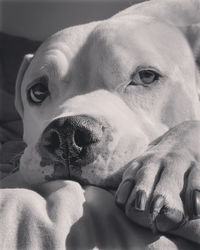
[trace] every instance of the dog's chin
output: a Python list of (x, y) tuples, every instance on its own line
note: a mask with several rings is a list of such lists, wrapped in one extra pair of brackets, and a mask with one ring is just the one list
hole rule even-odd
[(69, 179), (78, 182), (81, 186), (85, 187), (86, 186), (94, 186), (102, 188), (109, 190), (114, 190), (116, 191), (122, 179), (123, 172), (120, 169), (119, 172), (116, 173), (112, 175), (108, 176), (104, 179), (105, 178), (98, 178), (98, 180), (91, 181), (87, 179), (82, 178), (81, 176), (77, 177), (73, 177)]
[(40, 168), (53, 167), (53, 173), (50, 171), (51, 174), (44, 177), (47, 181), (54, 180), (62, 179), (67, 180), (72, 180), (78, 182), (83, 186), (90, 185), (96, 186), (109, 189), (116, 189), (121, 181), (123, 173), (126, 168), (124, 161), (120, 166), (120, 162), (111, 161), (111, 165), (107, 165), (107, 164), (101, 156), (86, 165), (84, 160), (84, 162), (79, 161), (79, 164), (72, 165), (67, 161), (61, 161), (53, 160), (48, 158), (41, 157)]
[[(100, 166), (96, 166), (94, 163), (93, 168), (93, 170), (87, 169), (87, 166), (83, 167), (84, 168), (85, 168), (83, 172), (82, 170), (82, 174), (78, 174), (71, 171), (68, 179), (79, 182), (82, 186), (93, 185), (93, 186), (97, 186), (102, 188), (111, 189), (117, 189), (122, 179), (122, 176), (126, 167), (127, 166), (121, 166), (116, 172), (104, 173), (106, 172), (102, 173), (95, 172), (96, 167), (97, 168), (103, 169), (107, 168), (102, 165)], [(91, 168), (92, 164), (92, 162), (90, 165)]]
[(89, 164), (76, 166), (68, 164), (64, 161), (60, 161), (39, 155), (35, 147), (28, 146), (25, 151), (20, 161), (20, 170), (26, 182), (33, 186), (49, 181), (62, 179), (63, 180), (72, 180), (78, 182), (83, 186), (90, 185), (96, 186), (108, 189), (117, 189), (118, 186), (122, 178), (122, 175), (126, 167), (124, 167), (125, 163), (126, 162), (112, 161), (110, 165), (106, 165), (106, 162), (100, 157), (94, 161)]

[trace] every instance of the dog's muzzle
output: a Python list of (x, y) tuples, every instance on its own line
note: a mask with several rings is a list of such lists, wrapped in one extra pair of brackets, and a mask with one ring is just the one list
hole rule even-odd
[(49, 157), (53, 161), (64, 161), (69, 169), (69, 166), (76, 167), (82, 167), (93, 162), (106, 146), (106, 142), (110, 141), (110, 127), (106, 123), (89, 116), (85, 115), (76, 115), (78, 116), (73, 116), (58, 118), (49, 124), (42, 134), (41, 139), (39, 145), (39, 150), (41, 155), (46, 158)]

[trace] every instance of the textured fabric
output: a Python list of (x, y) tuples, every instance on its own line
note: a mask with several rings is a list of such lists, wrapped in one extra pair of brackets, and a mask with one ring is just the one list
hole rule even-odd
[(85, 192), (82, 189), (78, 184), (68, 181), (55, 181), (42, 186), (36, 192), (26, 189), (0, 189), (0, 214), (1, 218), (0, 231), (0, 249), (10, 250), (19, 249), (35, 249), (87, 249), (133, 249), (137, 250), (144, 249), (163, 249), (172, 250), (179, 249), (183, 250), (190, 249), (198, 249), (198, 247), (182, 239), (174, 237), (172, 239), (162, 236), (155, 236), (149, 231), (133, 224), (127, 219), (122, 211), (115, 206), (113, 197), (108, 191), (93, 187), (88, 187)]

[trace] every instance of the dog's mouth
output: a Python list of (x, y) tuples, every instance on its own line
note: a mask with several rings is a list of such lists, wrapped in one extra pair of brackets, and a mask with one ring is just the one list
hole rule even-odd
[[(83, 185), (93, 185), (113, 189), (117, 188), (121, 180), (124, 171), (128, 163), (141, 153), (147, 142), (146, 138), (141, 134), (136, 134), (135, 130), (131, 134), (130, 130), (121, 132), (107, 123), (102, 119), (98, 119), (84, 115), (75, 116), (59, 118), (50, 123), (43, 132), (37, 145), (33, 147), (30, 146), (23, 157), (21, 171), (24, 171), (24, 174), (29, 177), (30, 182), (33, 178), (35, 184), (40, 183), (43, 181), (57, 180), (58, 179), (74, 180)], [(29, 168), (26, 167), (28, 164)]]
[[(129, 155), (133, 155), (129, 153), (127, 157), (122, 153), (121, 160), (118, 151), (116, 154), (116, 147), (110, 152), (109, 145), (110, 141), (112, 144), (113, 139), (109, 129), (107, 132), (109, 136), (109, 140), (100, 142), (98, 141), (86, 147), (76, 147), (76, 150), (69, 150), (75, 145), (66, 142), (65, 138), (58, 138), (61, 146), (54, 151), (49, 151), (47, 152), (39, 143), (37, 148), (41, 158), (40, 166), (43, 167), (49, 166), (53, 166), (53, 174), (46, 176), (45, 178), (47, 181), (60, 179), (71, 180), (79, 182), (83, 186), (87, 185), (91, 185), (98, 186), (104, 188), (116, 190), (118, 186), (121, 181), (124, 170), (128, 167), (128, 163), (133, 159)], [(110, 162), (117, 157), (119, 158), (113, 163)], [(55, 144), (57, 139), (55, 139)], [(127, 149), (124, 151), (128, 151)]]
[[(72, 165), (70, 162), (69, 157), (68, 159), (61, 157), (59, 160), (56, 156), (54, 159), (43, 157), (40, 163), (41, 168), (44, 167), (49, 166), (49, 165), (53, 166), (54, 171), (53, 174), (47, 176), (44, 178), (48, 181), (61, 179), (64, 180), (71, 180), (79, 182), (82, 186), (88, 185), (99, 186), (105, 188), (116, 190), (118, 186), (121, 181), (124, 170), (127, 168), (128, 164), (125, 165), (120, 167), (119, 170), (112, 174), (108, 174), (106, 177), (101, 175), (99, 179), (96, 172), (95, 174), (95, 168), (98, 166), (95, 166), (95, 161), (83, 166), (78, 164)], [(82, 175), (83, 169), (84, 167), (84, 171), (87, 172), (87, 167), (90, 166), (93, 168), (92, 174), (93, 174), (92, 180)], [(108, 167), (106, 166), (101, 165), (99, 168), (104, 169)]]

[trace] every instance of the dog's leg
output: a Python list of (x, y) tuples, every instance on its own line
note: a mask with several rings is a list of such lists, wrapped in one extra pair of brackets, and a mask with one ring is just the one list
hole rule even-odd
[[(196, 179), (191, 177), (193, 172), (190, 172), (194, 165), (195, 164), (198, 170), (200, 155), (199, 149), (200, 147), (200, 121), (189, 121), (181, 124), (170, 130), (152, 143), (147, 151), (141, 156), (134, 160), (124, 174), (122, 183), (120, 185), (116, 196), (117, 203), (124, 207), (127, 215), (130, 219), (137, 223), (147, 227), (151, 227), (155, 231), (164, 232), (168, 232), (180, 226), (188, 217), (188, 213), (184, 206), (189, 207), (190, 210), (196, 208), (195, 213), (199, 212), (199, 193), (194, 192), (193, 198), (195, 198), (190, 205), (190, 198), (185, 199), (194, 187), (199, 190), (198, 181), (198, 175), (196, 175)], [(187, 188), (185, 188), (185, 178), (190, 173)], [(195, 205), (191, 208), (191, 204)]]

